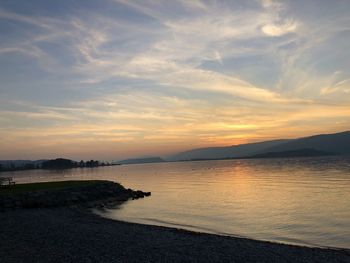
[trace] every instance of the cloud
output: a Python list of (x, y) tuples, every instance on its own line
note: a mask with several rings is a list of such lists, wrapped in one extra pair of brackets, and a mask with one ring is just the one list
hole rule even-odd
[(344, 79), (346, 80), (342, 80), (334, 84), (333, 86), (322, 88), (320, 94), (323, 96), (328, 96), (335, 93), (339, 93), (350, 94), (350, 79)]
[[(0, 11), (0, 21), (11, 21), (9, 30), (3, 32), (0, 49), (3, 84), (0, 88), (0, 134), (5, 140), (0, 143), (2, 149), (11, 150), (13, 145), (30, 153), (34, 145), (41, 149), (36, 154), (59, 151), (74, 156), (83, 154), (73, 147), (89, 152), (96, 146), (96, 156), (122, 156), (123, 151), (127, 154), (145, 153), (154, 147), (153, 152), (162, 153), (161, 147), (167, 146), (167, 151), (175, 151), (197, 146), (222, 145), (280, 137), (295, 137), (331, 130), (344, 129), (349, 126), (348, 95), (349, 76), (342, 72), (348, 71), (346, 42), (349, 34), (346, 18), (337, 12), (320, 15), (318, 9), (305, 15), (301, 4), (284, 1), (259, 1), (249, 4), (238, 1), (117, 1), (95, 3), (97, 8), (85, 5), (65, 13), (45, 16), (29, 10), (24, 14), (9, 7)], [(63, 94), (61, 100), (57, 100), (58, 94)], [(13, 102), (23, 99), (23, 104)]]
[(293, 21), (289, 21), (282, 24), (268, 24), (263, 26), (262, 29), (262, 30), (266, 35), (271, 36), (281, 36), (286, 34), (289, 33), (295, 32), (297, 29), (298, 24), (297, 23)]

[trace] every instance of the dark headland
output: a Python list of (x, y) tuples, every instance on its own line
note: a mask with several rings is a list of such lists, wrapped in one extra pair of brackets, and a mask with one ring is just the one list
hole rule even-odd
[[(55, 207), (37, 208), (26, 208), (6, 209), (0, 212), (1, 229), (0, 234), (0, 258), (2, 263), (15, 262), (350, 262), (350, 250), (312, 248), (230, 237), (199, 233), (176, 229), (115, 221), (98, 216), (85, 206), (81, 206), (67, 202), (67, 205), (59, 205)], [(124, 194), (121, 199), (125, 199), (125, 194), (129, 193), (129, 200), (134, 192), (115, 185), (117, 192)], [(84, 199), (84, 194), (79, 195), (79, 191), (75, 190), (74, 198), (80, 198)], [(112, 184), (104, 182), (104, 186), (113, 192)], [(68, 189), (66, 184), (59, 188), (64, 192)], [(20, 189), (18, 193), (23, 194), (26, 189)], [(98, 197), (101, 192), (96, 190), (95, 193)], [(82, 187), (91, 187), (90, 183)], [(120, 199), (117, 193), (114, 198)], [(88, 200), (92, 196), (85, 196)], [(38, 189), (38, 185), (33, 187)]]
[(184, 160), (206, 160), (229, 159), (262, 158), (293, 157), (321, 156), (332, 155), (350, 155), (350, 131), (346, 131), (332, 134), (321, 134), (295, 139), (283, 139), (236, 145), (230, 146), (202, 148), (194, 149), (176, 154), (168, 158), (168, 160), (175, 161)]

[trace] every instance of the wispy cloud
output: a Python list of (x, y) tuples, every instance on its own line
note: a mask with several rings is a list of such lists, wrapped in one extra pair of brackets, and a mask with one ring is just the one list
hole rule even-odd
[(272, 36), (281, 36), (288, 33), (295, 32), (297, 28), (297, 23), (293, 21), (289, 21), (282, 24), (267, 24), (262, 27), (262, 31), (267, 35)]
[[(38, 155), (58, 151), (74, 157), (79, 155), (68, 142), (86, 148), (102, 144), (95, 156), (121, 156), (124, 148), (126, 155), (146, 153), (154, 146), (152, 153), (162, 153), (161, 147), (169, 145), (167, 152), (192, 146), (221, 145), (285, 136), (294, 137), (320, 132), (334, 131), (349, 128), (349, 76), (348, 71), (350, 58), (347, 51), (350, 28), (349, 20), (342, 12), (350, 7), (345, 3), (322, 14), (292, 1), (257, 1), (248, 3), (243, 1), (134, 1), (115, 0), (68, 10), (62, 15), (48, 7), (42, 12), (17, 10), (15, 5), (0, 5), (0, 23), (7, 23), (0, 41), (0, 62), (3, 84), (0, 88), (0, 134), (4, 139), (0, 146), (4, 150), (15, 144), (29, 152), (32, 145), (38, 144)], [(121, 150), (108, 150), (108, 141)]]

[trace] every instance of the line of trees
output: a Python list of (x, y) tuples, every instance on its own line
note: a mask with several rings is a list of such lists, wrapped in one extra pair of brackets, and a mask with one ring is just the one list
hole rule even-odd
[(113, 165), (113, 164), (106, 162), (102, 162), (95, 160), (90, 160), (85, 162), (82, 160), (78, 162), (68, 159), (61, 158), (57, 158), (57, 159), (48, 160), (43, 162), (40, 164), (30, 163), (26, 163), (20, 166), (13, 163), (10, 163), (7, 165), (0, 164), (0, 171), (13, 171), (22, 170), (43, 169), (60, 169), (81, 168), (86, 168), (84, 167), (90, 168), (102, 166), (109, 166)]
[(82, 168), (87, 167), (89, 168), (103, 166), (108, 166), (113, 165), (110, 163), (100, 162), (96, 160), (92, 160), (84, 162), (82, 159), (80, 162), (76, 162), (68, 159), (59, 158), (52, 160), (46, 161), (42, 163), (42, 168), (45, 169), (59, 169), (78, 168)]
[(89, 161), (85, 161), (87, 162), (81, 161), (79, 163), (79, 167), (97, 167), (102, 165), (98, 162), (100, 161), (91, 160)]
[(11, 163), (11, 164), (6, 166), (2, 164), (0, 164), (0, 171), (10, 171), (27, 170), (39, 169), (41, 168), (40, 165), (36, 165), (31, 163), (27, 163), (21, 166), (17, 166)]

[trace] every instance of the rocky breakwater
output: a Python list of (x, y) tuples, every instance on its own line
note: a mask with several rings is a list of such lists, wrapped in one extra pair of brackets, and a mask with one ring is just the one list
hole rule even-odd
[(16, 208), (39, 208), (50, 207), (71, 206), (94, 207), (110, 207), (126, 200), (133, 199), (143, 198), (152, 194), (149, 192), (144, 192), (139, 190), (135, 191), (131, 189), (127, 189), (117, 183), (109, 181), (94, 181), (93, 183), (87, 184), (68, 186), (60, 188), (32, 190), (21, 192), (11, 192), (9, 188), (5, 193), (0, 190), (0, 210), (4, 210)]

